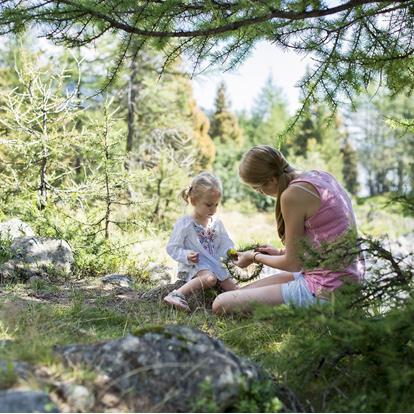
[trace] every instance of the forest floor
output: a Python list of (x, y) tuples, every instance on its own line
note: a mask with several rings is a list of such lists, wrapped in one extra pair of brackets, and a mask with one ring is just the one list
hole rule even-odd
[[(279, 353), (295, 333), (295, 329), (282, 315), (291, 313), (287, 306), (280, 307), (280, 321), (269, 323), (269, 317), (258, 318), (256, 314), (245, 317), (234, 316), (220, 317), (211, 314), (211, 302), (216, 292), (207, 293), (205, 302), (197, 304), (189, 314), (180, 312), (165, 306), (161, 299), (164, 293), (161, 289), (149, 299), (142, 296), (155, 287), (135, 280), (132, 288), (110, 287), (103, 285), (99, 277), (78, 279), (57, 279), (50, 281), (37, 280), (31, 283), (0, 286), (0, 359), (23, 361), (46, 367), (58, 378), (68, 375), (54, 354), (53, 347), (58, 344), (89, 343), (119, 338), (136, 329), (169, 324), (182, 324), (198, 328), (212, 336), (221, 340), (233, 351), (260, 364), (276, 377), (280, 376), (279, 363)], [(258, 242), (275, 244), (276, 239), (273, 213), (241, 213), (224, 209), (219, 214), (237, 245)], [(414, 219), (390, 216), (379, 221), (381, 227), (370, 231), (371, 222), (367, 219), (372, 212), (372, 206), (359, 211), (364, 215), (362, 228), (373, 234), (388, 231), (398, 237), (413, 228)], [(151, 240), (139, 246), (140, 254), (144, 256), (155, 248), (159, 253), (159, 260), (171, 265), (163, 251), (167, 234), (160, 240)], [(88, 383), (87, 374), (74, 370), (70, 379)], [(378, 217), (384, 212), (376, 211)]]

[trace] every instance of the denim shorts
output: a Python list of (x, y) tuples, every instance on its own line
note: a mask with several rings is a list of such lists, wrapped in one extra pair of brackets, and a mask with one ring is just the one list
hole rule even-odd
[(289, 304), (300, 307), (306, 307), (320, 303), (322, 304), (330, 302), (328, 300), (316, 297), (313, 293), (311, 293), (308, 287), (302, 272), (293, 272), (294, 280), (290, 282), (282, 284), (281, 289), (283, 299), (284, 303)]

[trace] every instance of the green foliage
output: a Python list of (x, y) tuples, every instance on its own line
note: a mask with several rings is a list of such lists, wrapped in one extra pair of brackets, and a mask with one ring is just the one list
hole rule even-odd
[(243, 145), (244, 140), (243, 135), (238, 123), (237, 117), (229, 111), (227, 101), (225, 84), (221, 83), (218, 87), (215, 105), (216, 105), (215, 112), (211, 118), (210, 134), (213, 140), (227, 145), (227, 146), (239, 148)]
[(248, 412), (246, 413), (257, 412), (272, 413), (281, 412), (283, 408), (283, 404), (275, 395), (275, 385), (270, 379), (255, 382), (248, 387), (243, 388), (240, 396), (231, 412)]
[(308, 86), (311, 97), (319, 91), (327, 102), (334, 106), (342, 95), (349, 97), (355, 92), (361, 92), (374, 78), (380, 78), (395, 94), (407, 87), (412, 91), (413, 52), (411, 39), (413, 22), (412, 3), (407, 1), (389, 5), (384, 2), (345, 3), (338, 7), (317, 1), (304, 4), (302, 0), (276, 2), (269, 0), (258, 2), (244, 1), (223, 3), (219, 2), (205, 2), (192, 4), (182, 1), (150, 2), (141, 4), (137, 7), (130, 1), (103, 3), (97, 0), (74, 0), (67, 4), (56, 1), (40, 0), (33, 8), (31, 3), (17, 3), (13, 0), (5, 0), (2, 5), (0, 16), (0, 25), (3, 29), (2, 33), (18, 33), (31, 24), (35, 25), (41, 36), (74, 47), (91, 43), (111, 31), (119, 40), (117, 51), (110, 73), (111, 81), (126, 58), (131, 43), (135, 42), (140, 49), (149, 44), (164, 52), (166, 61), (188, 51), (194, 58), (194, 67), (203, 69), (212, 63), (230, 69), (245, 59), (258, 41), (266, 39), (281, 47), (312, 54), (315, 58), (315, 65), (302, 82)]
[(191, 103), (191, 108), (194, 125), (194, 136), (196, 143), (196, 147), (199, 153), (197, 159), (197, 163), (199, 166), (195, 165), (201, 170), (206, 170), (211, 169), (213, 163), (216, 155), (216, 148), (214, 143), (209, 134), (209, 129), (210, 125), (209, 120), (205, 113), (199, 109), (194, 99)]
[(357, 237), (357, 232), (355, 228), (350, 228), (350, 229), (337, 238), (333, 241), (320, 243), (316, 248), (311, 241), (305, 238), (299, 241), (300, 246), (299, 251), (304, 270), (317, 269), (330, 269), (334, 271), (340, 271), (346, 269), (357, 258), (360, 248)]
[(11, 245), (12, 241), (8, 238), (0, 237), (0, 265), (6, 262), (12, 258)]
[[(240, 392), (236, 401), (230, 407), (226, 407), (226, 412), (234, 412), (238, 413), (247, 412), (258, 412), (273, 413), (282, 411), (283, 405), (279, 399), (275, 395), (275, 388), (271, 380), (255, 381), (247, 386), (246, 382), (241, 382), (240, 387)], [(201, 384), (199, 391), (199, 395), (195, 401), (193, 408), (193, 412), (219, 412), (220, 408), (216, 401), (214, 401), (214, 396), (212, 386), (212, 379), (208, 378)]]
[(334, 175), (341, 182), (343, 182), (343, 157), (340, 148), (340, 142), (342, 138), (341, 123), (330, 114), (326, 106), (316, 101), (311, 102), (306, 102), (306, 110), (303, 117), (296, 126), (293, 135), (287, 140), (288, 154), (288, 158), (291, 163), (301, 170), (307, 170), (318, 169), (327, 171)]
[(261, 210), (268, 210), (275, 204), (271, 198), (255, 191), (248, 186), (242, 183), (238, 175), (238, 164), (245, 150), (240, 150), (228, 145), (217, 143), (216, 145), (217, 155), (213, 166), (214, 172), (221, 178), (223, 185), (223, 202), (226, 203), (234, 201), (240, 202), (244, 202), (248, 201), (257, 208)]
[(4, 113), (0, 127), (3, 134), (5, 147), (3, 161), (0, 171), (0, 177), (3, 183), (1, 198), (5, 203), (10, 197), (28, 192), (36, 194), (39, 209), (45, 208), (49, 198), (56, 195), (63, 181), (69, 177), (72, 172), (69, 162), (76, 137), (73, 130), (73, 121), (77, 111), (75, 103), (76, 93), (67, 93), (64, 82), (66, 75), (65, 69), (53, 68), (49, 66), (42, 67), (37, 64), (35, 57), (20, 49), (21, 66), (17, 68), (18, 88), (10, 90), (2, 89), (5, 94), (0, 110)]
[(0, 389), (5, 389), (10, 388), (16, 383), (17, 383), (18, 378), (13, 365), (11, 362), (7, 361), (3, 361), (1, 362), (5, 362), (5, 366), (0, 368)]
[(286, 148), (287, 135), (282, 135), (287, 126), (289, 118), (287, 103), (283, 95), (281, 88), (276, 84), (271, 75), (269, 77), (261, 90), (252, 107), (250, 114), (242, 114), (240, 117), (240, 123), (246, 135), (249, 146), (254, 145), (265, 144), (279, 147), (283, 152)]

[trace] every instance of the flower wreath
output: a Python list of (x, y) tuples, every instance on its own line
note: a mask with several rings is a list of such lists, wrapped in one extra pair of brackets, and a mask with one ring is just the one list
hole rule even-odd
[(240, 268), (233, 263), (233, 259), (237, 259), (237, 251), (242, 252), (252, 250), (256, 250), (257, 247), (259, 247), (259, 244), (252, 245), (248, 245), (238, 249), (239, 250), (231, 249), (227, 250), (227, 257), (223, 261), (223, 263), (230, 275), (230, 276), (240, 282), (245, 282), (253, 280), (259, 277), (260, 273), (263, 268), (263, 264), (253, 263), (245, 268), (244, 269)]

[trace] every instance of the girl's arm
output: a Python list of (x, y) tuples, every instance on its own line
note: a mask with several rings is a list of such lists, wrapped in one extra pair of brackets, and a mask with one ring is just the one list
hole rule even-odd
[(285, 249), (279, 249), (274, 247), (270, 245), (262, 245), (256, 248), (255, 247), (255, 252), (261, 252), (269, 255), (273, 255), (277, 256), (282, 255), (285, 253)]
[(255, 261), (277, 269), (293, 272), (300, 271), (303, 266), (299, 258), (299, 242), (304, 236), (304, 224), (306, 217), (306, 209), (307, 203), (303, 201), (306, 196), (292, 187), (285, 190), (281, 197), (281, 208), (285, 223), (285, 249), (282, 255), (272, 255), (272, 256), (251, 251), (238, 254), (240, 258), (234, 263), (241, 267), (245, 267), (252, 263), (254, 256)]
[(167, 253), (176, 261), (187, 265), (192, 263), (188, 260), (188, 256), (194, 251), (184, 248), (184, 242), (186, 235), (186, 229), (181, 219), (174, 225), (174, 227), (168, 243), (166, 247)]

